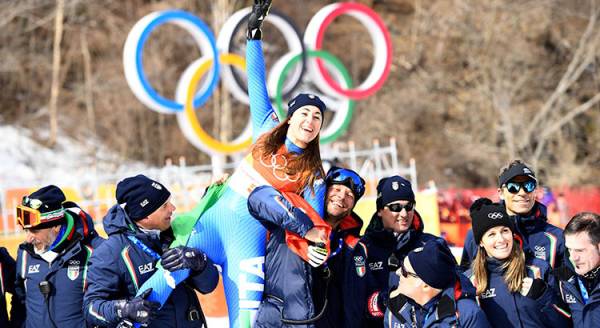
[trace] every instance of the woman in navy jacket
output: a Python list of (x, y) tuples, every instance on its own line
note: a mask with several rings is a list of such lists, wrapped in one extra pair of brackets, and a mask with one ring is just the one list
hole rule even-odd
[(548, 263), (530, 256), (526, 256), (519, 243), (515, 242), (513, 225), (502, 204), (492, 203), (489, 199), (483, 198), (475, 201), (470, 210), (472, 219), (473, 233), (476, 242), (480, 247), (469, 271), (467, 272), (474, 284), (481, 307), (486, 314), (491, 325), (495, 327), (567, 327), (571, 324), (567, 316), (563, 316), (563, 310), (557, 306), (560, 301), (554, 289), (555, 285)]

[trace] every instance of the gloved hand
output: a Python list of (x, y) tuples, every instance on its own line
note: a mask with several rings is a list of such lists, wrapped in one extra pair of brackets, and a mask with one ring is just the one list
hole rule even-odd
[(272, 0), (255, 0), (252, 9), (252, 11), (248, 19), (248, 31), (247, 38), (250, 40), (262, 40), (262, 35), (261, 28), (263, 21), (266, 17), (270, 8)]
[(546, 284), (543, 280), (538, 278), (534, 279), (527, 277), (523, 279), (520, 293), (524, 296), (535, 300), (539, 298), (545, 292), (546, 288)]
[(121, 319), (127, 319), (139, 323), (146, 326), (154, 316), (159, 308), (161, 304), (145, 299), (152, 293), (152, 288), (149, 288), (140, 295), (128, 301), (126, 300), (120, 300), (116, 302), (117, 316)]
[(309, 244), (308, 248), (308, 254), (309, 262), (308, 262), (311, 266), (316, 268), (317, 267), (321, 265), (326, 261), (327, 257), (327, 249), (326, 249), (324, 244), (320, 243), (319, 243), (314, 246)]
[(179, 246), (174, 248), (169, 249), (162, 254), (162, 267), (170, 272), (183, 269), (190, 269), (194, 271), (200, 272), (204, 270), (207, 264), (207, 257), (203, 252), (197, 249), (183, 246)]

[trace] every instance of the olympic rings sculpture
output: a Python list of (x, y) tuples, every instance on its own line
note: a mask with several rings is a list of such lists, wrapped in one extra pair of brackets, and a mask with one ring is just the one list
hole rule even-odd
[[(249, 7), (235, 12), (224, 24), (217, 38), (201, 19), (185, 11), (173, 10), (154, 12), (140, 19), (131, 30), (124, 45), (123, 60), (126, 79), (134, 95), (149, 108), (162, 114), (176, 114), (178, 123), (185, 137), (197, 148), (211, 155), (231, 154), (243, 151), (251, 145), (251, 125), (249, 121), (243, 132), (232, 141), (222, 142), (213, 138), (202, 128), (193, 109), (206, 103), (221, 78), (229, 92), (241, 103), (250, 105), (245, 81), (233, 67), (245, 73), (245, 58), (232, 53), (234, 36), (241, 30), (245, 31), (245, 23), (251, 11)], [(321, 134), (321, 142), (325, 144), (336, 140), (347, 130), (357, 100), (373, 95), (383, 85), (389, 74), (392, 58), (391, 37), (381, 18), (369, 7), (356, 3), (334, 3), (324, 7), (315, 14), (308, 24), (303, 39), (290, 18), (273, 9), (265, 21), (275, 26), (285, 38), (289, 51), (275, 62), (267, 74), (267, 88), (273, 97), (274, 109), (281, 120), (285, 117), (283, 101), (294, 94), (306, 75), (319, 91), (325, 95), (321, 98), (334, 113), (333, 119), (327, 123)], [(154, 28), (167, 23), (175, 24), (191, 34), (202, 56), (188, 66), (178, 81), (174, 99), (167, 98), (159, 94), (150, 84), (143, 70), (143, 47)], [(322, 50), (325, 31), (335, 18), (342, 15), (352, 16), (365, 26), (374, 46), (374, 62), (366, 79), (358, 87), (353, 87), (350, 76), (342, 63), (329, 52)]]

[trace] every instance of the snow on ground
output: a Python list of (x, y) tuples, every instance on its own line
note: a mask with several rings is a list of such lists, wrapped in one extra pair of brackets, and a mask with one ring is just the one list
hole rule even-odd
[[(50, 184), (55, 184), (61, 186), (80, 186), (86, 183), (102, 181), (116, 181), (123, 177), (141, 172), (153, 174), (158, 169), (136, 162), (123, 160), (116, 155), (112, 154), (103, 147), (89, 140), (79, 141), (63, 136), (58, 139), (56, 146), (51, 149), (35, 141), (32, 137), (30, 131), (12, 126), (0, 126), (0, 192), (10, 188), (29, 187)], [(228, 327), (228, 317), (207, 317), (208, 327)], [(3, 239), (1, 244), (7, 241)]]
[(103, 178), (108, 175), (117, 176), (130, 172), (147, 170), (148, 166), (140, 163), (124, 160), (108, 151), (104, 147), (89, 140), (79, 141), (63, 136), (59, 137), (56, 146), (51, 149), (35, 141), (32, 137), (30, 131), (16, 127), (4, 125), (0, 127), (0, 189), (47, 184), (70, 185), (79, 185), (86, 180)]

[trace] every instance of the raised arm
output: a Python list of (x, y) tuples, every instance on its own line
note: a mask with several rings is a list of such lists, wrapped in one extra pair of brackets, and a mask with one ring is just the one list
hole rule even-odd
[(253, 143), (257, 140), (260, 135), (277, 125), (279, 121), (276, 116), (271, 105), (266, 85), (265, 68), (265, 64), (263, 56), (261, 27), (271, 5), (271, 0), (256, 0), (249, 18), (248, 25), (246, 58), (248, 81), (248, 90), (250, 101), (250, 106), (253, 134)]

